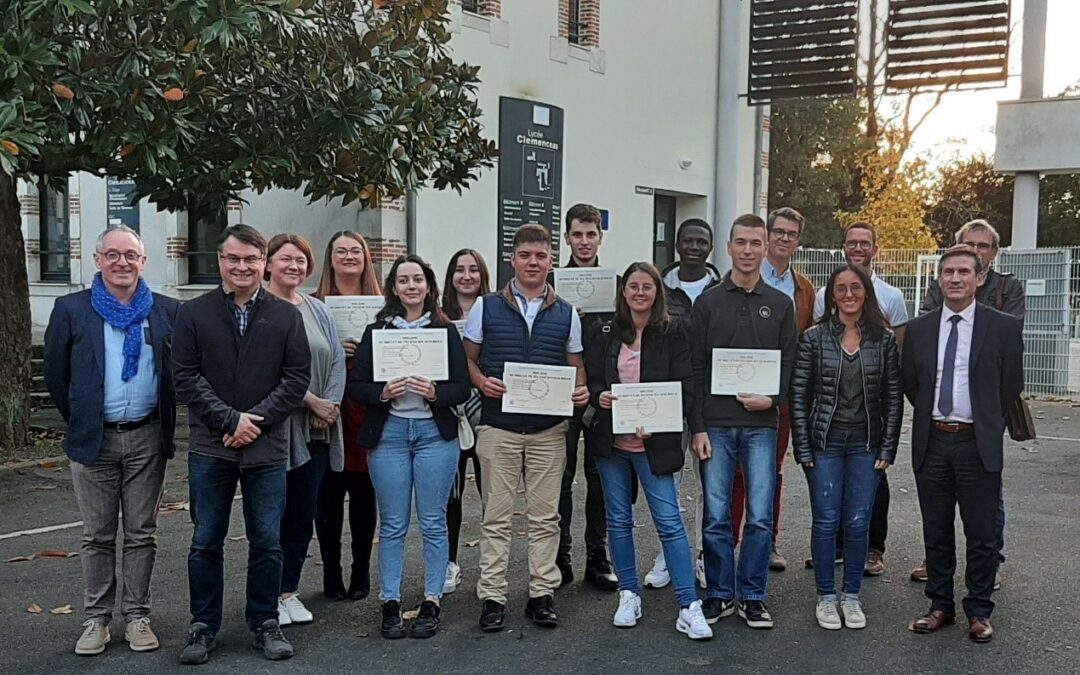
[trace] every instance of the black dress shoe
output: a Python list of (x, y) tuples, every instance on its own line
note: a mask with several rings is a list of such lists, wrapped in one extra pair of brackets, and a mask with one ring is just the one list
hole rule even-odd
[(388, 600), (382, 604), (382, 616), (381, 633), (384, 638), (389, 639), (397, 639), (404, 638), (406, 634), (404, 625), (401, 614), (399, 601), (393, 600)]
[(482, 631), (487, 632), (497, 632), (503, 630), (505, 617), (505, 605), (493, 600), (484, 600), (479, 621), (479, 625)]
[(340, 568), (333, 570), (324, 567), (323, 576), (323, 592), (325, 597), (331, 600), (336, 601), (344, 600), (347, 596), (341, 574)]
[(440, 623), (440, 606), (431, 600), (426, 600), (420, 604), (418, 615), (410, 627), (410, 637), (423, 639), (432, 637), (437, 633)]
[(369, 596), (370, 592), (370, 579), (367, 571), (360, 571), (354, 570), (351, 578), (347, 596), (349, 600), (356, 601), (362, 600)]
[(605, 556), (594, 556), (588, 560), (585, 572), (585, 580), (601, 591), (614, 591), (619, 589), (619, 582), (617, 576), (612, 572), (611, 565)]
[(546, 627), (556, 627), (558, 624), (558, 618), (555, 610), (553, 596), (547, 595), (535, 598), (530, 598), (525, 609), (525, 616), (539, 626)]
[(574, 576), (570, 554), (559, 554), (556, 559), (556, 565), (561, 574), (561, 582), (560, 587), (570, 584), (574, 580)]

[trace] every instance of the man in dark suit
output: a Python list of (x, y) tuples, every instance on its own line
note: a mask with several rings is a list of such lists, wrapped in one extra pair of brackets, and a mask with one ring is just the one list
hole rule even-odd
[(150, 626), (150, 583), (156, 555), (156, 525), (166, 461), (173, 456), (175, 411), (168, 353), (178, 301), (151, 292), (141, 275), (147, 261), (139, 234), (123, 226), (107, 230), (99, 236), (93, 258), (99, 270), (90, 289), (56, 299), (45, 337), (44, 380), (53, 401), (69, 426), (65, 444), (83, 525), (81, 552), (86, 620), (74, 651), (80, 655), (95, 655), (105, 651), (116, 598), (116, 536), (122, 508), (124, 537), (120, 609), (127, 623), (126, 640), (133, 651), (152, 651), (160, 645)]
[(945, 305), (910, 322), (903, 348), (902, 371), (905, 394), (913, 406), (912, 457), (923, 521), (928, 577), (925, 595), (932, 601), (929, 613), (908, 625), (913, 632), (930, 633), (954, 622), (953, 576), (956, 566), (954, 519), (958, 503), (967, 541), (964, 611), (969, 621), (969, 638), (976, 642), (987, 642), (994, 636), (991, 622), (993, 585), (998, 565), (996, 518), (1001, 487), (1005, 412), (1023, 390), (1023, 344), (1019, 324), (1013, 317), (976, 302), (975, 296), (984, 267), (974, 248), (960, 244), (944, 252), (939, 263), (939, 277)]

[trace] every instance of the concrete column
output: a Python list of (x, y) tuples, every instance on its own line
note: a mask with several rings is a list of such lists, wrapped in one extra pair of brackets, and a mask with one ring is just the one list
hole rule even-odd
[(740, 66), (748, 29), (742, 25), (743, 3), (730, 0), (720, 3), (720, 24), (719, 29), (716, 155), (714, 208), (712, 221), (715, 243), (712, 261), (722, 273), (730, 269), (731, 263), (726, 247), (728, 225), (739, 214), (738, 207), (737, 178), (739, 169), (738, 154), (739, 137), (737, 121), (743, 104), (739, 97), (740, 89), (743, 83)]
[[(1021, 99), (1037, 99), (1044, 97), (1045, 41), (1047, 12), (1046, 0), (1024, 0), (1023, 39), (1021, 61)], [(1039, 192), (1039, 172), (1022, 172), (1015, 175), (1012, 223), (1012, 247), (1016, 249), (1033, 249), (1037, 246)]]

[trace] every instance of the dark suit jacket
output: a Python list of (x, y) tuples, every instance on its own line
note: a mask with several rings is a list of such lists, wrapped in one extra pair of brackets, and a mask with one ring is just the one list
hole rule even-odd
[[(81, 464), (92, 464), (97, 460), (103, 437), (104, 393), (104, 322), (92, 307), (90, 289), (56, 299), (45, 335), (44, 378), (50, 396), (68, 425), (65, 447), (68, 458)], [(154, 293), (154, 305), (148, 318), (155, 370), (159, 384), (158, 407), (164, 450), (170, 459), (174, 453), (175, 405), (171, 372), (169, 366), (173, 323), (180, 305), (175, 299)]]
[[(969, 359), (969, 394), (972, 405), (976, 442), (982, 464), (987, 471), (1000, 472), (1003, 465), (1003, 436), (1006, 410), (1021, 394), (1024, 384), (1023, 361), (1023, 344), (1019, 324), (1013, 316), (998, 311), (980, 303), (976, 306)], [(930, 432), (935, 399), (939, 334), (941, 312), (940, 308), (909, 321), (903, 346), (902, 377), (904, 392), (913, 407), (912, 455), (913, 467), (918, 472), (923, 462)]]

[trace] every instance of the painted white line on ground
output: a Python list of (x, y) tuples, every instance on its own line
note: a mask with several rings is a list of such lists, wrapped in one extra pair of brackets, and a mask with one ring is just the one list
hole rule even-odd
[[(0, 535), (0, 541), (15, 538), (22, 536), (30, 536), (79, 527), (83, 525), (83, 520), (74, 522), (57, 525), (48, 526), (18, 531)], [(242, 495), (238, 494), (234, 497), (234, 501), (242, 499)]]

